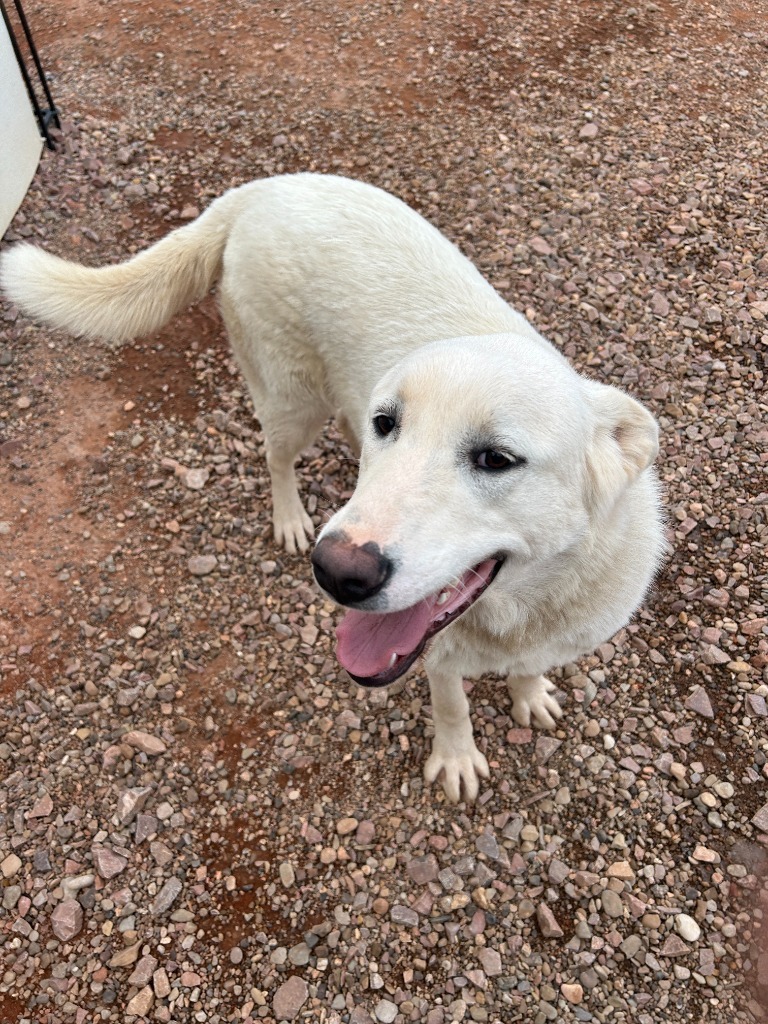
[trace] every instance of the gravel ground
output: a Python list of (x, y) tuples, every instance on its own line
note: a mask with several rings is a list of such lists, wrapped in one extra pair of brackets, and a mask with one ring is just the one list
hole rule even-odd
[[(567, 714), (553, 735), (515, 727), (505, 688), (485, 679), (472, 688), (475, 735), (494, 773), (475, 807), (453, 806), (420, 779), (431, 731), (426, 680), (418, 673), (385, 692), (364, 692), (346, 681), (333, 659), (334, 608), (317, 594), (306, 558), (283, 555), (271, 541), (262, 441), (211, 300), (179, 316), (162, 334), (115, 352), (34, 327), (6, 304), (0, 312), (0, 1021), (16, 1024), (111, 1021), (390, 1022), (747, 1022), (768, 1020), (768, 952), (759, 935), (768, 900), (768, 636), (765, 599), (764, 353), (768, 332), (768, 6), (759, 0), (602, 2), (409, 2), (192, 0), (165, 4), (28, 0), (25, 5), (65, 121), (59, 151), (48, 155), (5, 241), (27, 238), (88, 263), (122, 258), (194, 215), (226, 187), (273, 172), (313, 169), (357, 176), (398, 193), (455, 240), (499, 289), (589, 375), (627, 388), (658, 415), (672, 550), (657, 587), (633, 622), (594, 654), (558, 674)], [(355, 465), (332, 425), (301, 464), (301, 485), (317, 524), (352, 491)]]

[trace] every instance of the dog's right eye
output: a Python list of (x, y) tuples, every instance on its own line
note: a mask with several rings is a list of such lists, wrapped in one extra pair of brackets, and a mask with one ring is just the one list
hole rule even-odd
[(384, 414), (379, 414), (373, 418), (373, 423), (374, 429), (378, 436), (385, 437), (393, 431), (396, 425), (396, 420), (391, 416)]

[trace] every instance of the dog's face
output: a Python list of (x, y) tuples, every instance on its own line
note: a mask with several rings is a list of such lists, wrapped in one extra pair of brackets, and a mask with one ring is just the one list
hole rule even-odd
[(422, 651), (428, 639), (472, 605), (502, 572), (507, 582), (545, 568), (574, 548), (610, 511), (621, 491), (656, 457), (656, 423), (640, 405), (617, 390), (582, 379), (549, 345), (511, 335), (439, 341), (419, 349), (384, 376), (371, 397), (357, 485), (351, 500), (323, 528), (312, 557), (318, 582), (336, 601), (353, 609), (339, 628), (339, 660), (355, 679), (367, 685), (385, 685), (404, 672)]

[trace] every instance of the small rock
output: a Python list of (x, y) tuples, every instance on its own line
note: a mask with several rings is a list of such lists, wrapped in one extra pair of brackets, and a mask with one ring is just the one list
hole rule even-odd
[(188, 489), (195, 490), (202, 490), (210, 475), (208, 469), (201, 469), (193, 468), (186, 470), (183, 475), (183, 482)]
[(147, 985), (136, 994), (128, 1003), (125, 1010), (126, 1015), (143, 1017), (147, 1015), (154, 1001), (154, 993), (152, 987)]
[(118, 874), (123, 871), (127, 864), (127, 858), (120, 855), (105, 847), (93, 847), (92, 854), (94, 865), (98, 873), (103, 879), (108, 880), (114, 877)]
[(212, 555), (197, 555), (189, 558), (187, 564), (189, 572), (195, 576), (204, 576), (209, 574), (215, 570), (218, 564), (218, 559)]
[(305, 966), (309, 961), (311, 952), (309, 947), (306, 942), (301, 942), (291, 948), (288, 952), (288, 960), (296, 966)]
[(768, 803), (761, 807), (752, 818), (751, 821), (761, 832), (768, 833)]
[(33, 856), (33, 866), (36, 873), (41, 874), (45, 874), (51, 871), (52, 869), (48, 850), (44, 849), (36, 850)]
[(568, 865), (556, 858), (552, 858), (548, 864), (547, 871), (549, 881), (557, 885), (561, 884), (570, 875), (571, 871)]
[(748, 694), (746, 700), (749, 712), (759, 717), (768, 717), (768, 706), (764, 697), (758, 694)]
[(438, 877), (439, 867), (438, 862), (433, 854), (428, 854), (424, 856), (412, 858), (408, 863), (406, 869), (409, 876), (417, 885), (424, 885), (434, 880)]
[(658, 952), (660, 956), (673, 957), (685, 955), (691, 952), (689, 947), (676, 935), (669, 935), (662, 949)]
[(169, 978), (165, 968), (161, 967), (154, 972), (152, 980), (154, 991), (157, 998), (165, 998), (171, 993), (171, 987)]
[(652, 295), (650, 301), (650, 308), (655, 315), (661, 317), (666, 317), (670, 311), (670, 305), (668, 299), (662, 293), (655, 291)]
[(136, 962), (139, 950), (144, 942), (140, 941), (128, 946), (114, 954), (108, 962), (108, 967), (123, 967), (128, 966)]
[(409, 927), (413, 927), (417, 926), (419, 921), (418, 914), (410, 908), (400, 905), (394, 905), (391, 910), (391, 918), (394, 923)]
[(698, 843), (693, 852), (692, 859), (705, 863), (719, 864), (721, 860), (720, 856), (717, 852), (706, 847)]
[(700, 938), (701, 932), (701, 928), (693, 918), (686, 914), (682, 913), (675, 916), (674, 925), (679, 935), (688, 942), (695, 942)]
[(165, 844), (159, 841), (154, 841), (150, 843), (150, 852), (159, 867), (164, 867), (173, 860), (173, 853)]
[(501, 956), (497, 951), (488, 947), (484, 947), (479, 950), (478, 956), (484, 971), (488, 977), (493, 977), (501, 974), (503, 967)]
[(359, 824), (358, 819), (351, 817), (346, 817), (339, 820), (336, 826), (336, 830), (339, 835), (347, 835), (356, 830)]
[(73, 899), (76, 893), (93, 885), (95, 881), (95, 875), (91, 873), (85, 873), (74, 876), (68, 876), (63, 879), (61, 883), (61, 888), (64, 894), (65, 899)]
[(273, 1011), (277, 1020), (293, 1020), (298, 1014), (309, 996), (309, 990), (307, 982), (298, 975), (293, 975), (277, 989), (273, 998)]
[(156, 917), (162, 915), (168, 910), (180, 893), (182, 889), (182, 882), (177, 878), (173, 877), (167, 880), (156, 897), (151, 910), (152, 916)]
[(128, 980), (129, 984), (142, 988), (147, 985), (152, 978), (158, 962), (154, 956), (150, 955), (144, 955), (138, 962), (134, 970)]
[(479, 852), (492, 860), (497, 860), (500, 855), (500, 851), (497, 839), (493, 832), (487, 829), (479, 834), (474, 844)]
[(611, 889), (605, 889), (601, 894), (601, 899), (603, 911), (611, 918), (622, 918), (624, 911), (624, 907), (620, 896)]
[(563, 983), (560, 989), (562, 996), (570, 1003), (576, 1005), (580, 1004), (583, 1000), (584, 991), (582, 985), (575, 983)]
[(2, 907), (6, 910), (13, 910), (16, 906), (20, 899), (22, 894), (22, 887), (14, 884), (7, 887), (3, 890), (2, 899)]
[(349, 1018), (349, 1024), (374, 1024), (374, 1020), (365, 1008), (361, 1006), (358, 1006), (353, 1009)]
[(118, 819), (123, 826), (131, 823), (138, 812), (142, 810), (152, 791), (149, 787), (138, 787), (122, 791), (118, 797), (117, 810), (117, 815)]
[(538, 763), (543, 765), (549, 760), (562, 744), (562, 741), (550, 736), (542, 736), (537, 739), (535, 746), (535, 753)]
[(50, 919), (53, 932), (62, 941), (68, 941), (79, 933), (83, 925), (83, 907), (74, 899), (69, 898), (59, 903), (52, 913)]
[(131, 746), (150, 756), (156, 756), (165, 752), (167, 748), (165, 743), (160, 739), (146, 732), (138, 730), (133, 730), (122, 736), (123, 742)]
[(535, 236), (530, 239), (529, 244), (532, 250), (537, 253), (544, 256), (548, 256), (553, 254), (553, 250), (545, 240), (539, 236)]
[(701, 686), (697, 686), (685, 702), (685, 708), (712, 720), (714, 716), (712, 706), (706, 690)]
[(287, 861), (280, 863), (279, 872), (281, 881), (284, 887), (289, 888), (293, 886), (295, 882), (295, 872), (291, 863)]
[(33, 808), (28, 812), (28, 817), (36, 819), (49, 816), (53, 811), (53, 803), (51, 798), (46, 792), (35, 804)]
[(136, 824), (134, 840), (137, 845), (156, 834), (158, 829), (158, 820), (155, 815), (143, 813), (139, 813), (136, 817)]
[(540, 903), (536, 909), (536, 915), (538, 924), (543, 936), (549, 938), (558, 938), (563, 936), (563, 931), (550, 908), (544, 903)]
[(392, 1024), (398, 1013), (398, 1009), (395, 1003), (386, 999), (382, 999), (375, 1008), (374, 1013), (376, 1020), (383, 1024)]
[(628, 935), (621, 943), (619, 948), (629, 960), (638, 953), (642, 946), (642, 941), (638, 935)]
[(618, 861), (608, 866), (606, 873), (608, 877), (613, 877), (630, 882), (635, 880), (635, 873), (628, 861)]
[(363, 820), (358, 826), (355, 837), (357, 843), (362, 846), (366, 846), (372, 844), (376, 833), (374, 822), (370, 820)]
[(514, 745), (522, 745), (531, 742), (533, 734), (532, 728), (515, 727), (509, 730), (506, 735), (507, 742)]
[(11, 878), (22, 868), (22, 860), (15, 854), (11, 853), (0, 863), (0, 870), (4, 878)]

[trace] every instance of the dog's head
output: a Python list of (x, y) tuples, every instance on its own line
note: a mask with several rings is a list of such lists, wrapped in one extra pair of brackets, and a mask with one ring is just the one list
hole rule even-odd
[(585, 380), (546, 342), (507, 335), (437, 341), (416, 351), (386, 374), (372, 394), (357, 486), (349, 503), (331, 518), (322, 531), (312, 557), (318, 584), (339, 603), (352, 609), (339, 628), (339, 659), (352, 676), (367, 685), (384, 685), (403, 673), (422, 651), (429, 638), (461, 614), (491, 586), (498, 572), (522, 578), (558, 563), (606, 518), (627, 487), (652, 463), (657, 447), (656, 422), (639, 404), (616, 389)]

